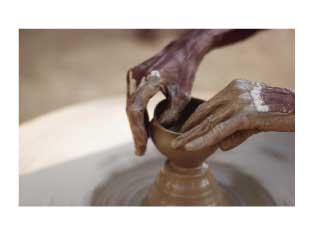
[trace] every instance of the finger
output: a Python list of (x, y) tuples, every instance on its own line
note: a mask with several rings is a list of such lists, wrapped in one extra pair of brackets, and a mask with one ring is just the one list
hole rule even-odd
[(178, 137), (172, 141), (171, 146), (176, 149), (182, 146), (193, 139), (198, 137), (206, 133), (209, 129), (210, 121), (208, 117), (207, 119), (203, 121), (203, 122), (186, 132), (182, 134)]
[(295, 131), (295, 114), (291, 114), (275, 113), (270, 112), (268, 113), (260, 113), (260, 114), (254, 122), (253, 120), (252, 128), (255, 128), (260, 130), (261, 131), (268, 131), (287, 132), (291, 132)]
[(170, 85), (168, 86), (167, 87), (167, 93), (168, 105), (166, 109), (161, 115), (159, 119), (160, 123), (169, 125), (177, 121), (181, 113), (188, 103), (189, 103), (190, 99), (189, 95), (184, 93), (180, 91), (180, 87), (177, 85)]
[(219, 144), (220, 149), (224, 151), (227, 151), (232, 149), (239, 145), (245, 141), (251, 136), (259, 132), (258, 130), (246, 130), (244, 131), (239, 131), (230, 136), (226, 137), (223, 141), (222, 140)]
[(173, 147), (176, 148), (180, 147), (193, 140), (205, 134), (217, 124), (223, 121), (233, 114), (233, 110), (230, 106), (225, 108), (219, 108), (214, 114), (209, 116), (201, 123), (190, 130), (182, 134), (175, 139), (172, 143)]
[(278, 102), (281, 104), (275, 104), (269, 105), (269, 111), (272, 112), (287, 113), (285, 114), (291, 113), (295, 113), (295, 107), (294, 103), (285, 104), (281, 102)]
[(131, 112), (127, 112), (129, 123), (132, 131), (135, 147), (135, 154), (140, 156), (144, 154), (146, 150), (146, 147), (148, 138), (148, 134), (145, 127), (144, 112), (145, 111), (129, 111)]
[(129, 70), (133, 72), (133, 78), (138, 81), (140, 80), (148, 74), (152, 69), (150, 69), (154, 64), (157, 60), (157, 56), (153, 56), (142, 63), (141, 64), (136, 66)]
[(237, 131), (246, 129), (248, 122), (248, 117), (244, 116), (237, 115), (225, 121), (218, 124), (204, 135), (193, 140), (185, 145), (185, 149), (189, 150), (190, 151), (195, 151), (205, 147), (208, 147), (216, 144), (221, 141), (228, 136), (231, 135)]
[(204, 119), (215, 109), (222, 104), (223, 104), (223, 100), (222, 100), (219, 98), (215, 97), (210, 100), (198, 106), (198, 107), (194, 112), (184, 124), (181, 129), (181, 130), (179, 131), (184, 132), (188, 130), (199, 123)]
[(135, 154), (139, 155), (143, 155), (146, 149), (147, 141), (148, 137), (145, 120), (146, 107), (151, 97), (155, 95), (159, 91), (160, 87), (160, 77), (156, 74), (152, 73), (151, 75), (142, 80), (142, 81), (135, 91), (134, 93), (128, 93), (126, 110), (128, 117), (134, 140), (135, 146)]

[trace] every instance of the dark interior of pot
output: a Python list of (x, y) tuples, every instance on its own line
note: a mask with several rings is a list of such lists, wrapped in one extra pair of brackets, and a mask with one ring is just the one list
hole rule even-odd
[[(173, 125), (162, 125), (162, 126), (171, 131), (177, 132), (179, 131), (181, 127), (194, 111), (195, 111), (198, 106), (204, 102), (203, 100), (196, 98), (191, 98), (190, 102), (187, 105), (183, 111), (182, 111), (180, 116), (178, 120), (174, 123), (171, 124)], [(163, 100), (156, 106), (154, 115), (159, 121), (159, 117), (166, 108), (168, 104), (168, 102), (167, 100)]]

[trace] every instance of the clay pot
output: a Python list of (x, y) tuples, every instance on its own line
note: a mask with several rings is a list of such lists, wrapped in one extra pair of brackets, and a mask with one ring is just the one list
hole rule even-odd
[(151, 121), (150, 132), (151, 137), (155, 145), (158, 149), (167, 159), (165, 164), (161, 169), (159, 174), (156, 178), (154, 183), (151, 187), (144, 201), (144, 205), (164, 205), (168, 206), (201, 205), (227, 205), (229, 203), (220, 187), (217, 184), (208, 166), (205, 162), (206, 158), (212, 154), (217, 148), (217, 146), (205, 148), (194, 152), (187, 151), (183, 148), (173, 149), (170, 142), (179, 135), (177, 131), (185, 121), (203, 101), (199, 99), (193, 98), (183, 112), (179, 120), (173, 128), (169, 129), (165, 126), (161, 125), (158, 120), (160, 115), (166, 107), (167, 101), (162, 101), (156, 106), (153, 120)]
[(171, 141), (181, 134), (177, 131), (200, 104), (204, 102), (202, 99), (192, 98), (190, 102), (182, 113), (183, 113), (178, 121), (173, 128), (169, 129), (166, 127), (161, 125), (158, 120), (159, 116), (166, 107), (167, 101), (165, 100), (159, 103), (156, 107), (154, 113), (154, 117), (151, 123), (150, 130), (150, 134), (153, 141), (158, 150), (165, 156), (175, 165), (179, 167), (192, 168), (200, 166), (206, 159), (209, 156), (217, 149), (217, 146), (204, 148), (200, 150), (193, 152), (188, 151), (181, 147), (177, 149), (173, 149), (171, 146)]

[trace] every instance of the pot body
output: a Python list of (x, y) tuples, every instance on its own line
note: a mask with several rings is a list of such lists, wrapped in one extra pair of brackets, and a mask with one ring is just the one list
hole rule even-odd
[(155, 145), (160, 152), (165, 156), (175, 165), (179, 167), (188, 168), (194, 168), (200, 166), (217, 148), (217, 146), (204, 148), (193, 152), (185, 150), (184, 147), (182, 147), (175, 149), (171, 147), (172, 140), (176, 138), (179, 134), (175, 132), (168, 131), (161, 126), (157, 119), (153, 119), (151, 123), (150, 130), (151, 137)]
[(203, 101), (199, 99), (193, 98), (183, 111), (178, 121), (170, 128), (161, 125), (158, 120), (160, 115), (167, 106), (166, 100), (161, 102), (156, 106), (153, 119), (150, 125), (150, 135), (156, 147), (167, 159), (165, 164), (161, 169), (159, 174), (156, 178), (154, 183), (151, 187), (144, 201), (145, 205), (212, 205), (224, 205), (228, 202), (223, 195), (223, 193), (215, 181), (212, 174), (205, 161), (217, 148), (217, 146), (207, 147), (194, 152), (185, 150), (184, 147), (174, 149), (171, 145), (172, 140), (180, 135), (179, 129), (187, 119)]
[(168, 128), (160, 124), (158, 120), (160, 115), (165, 109), (167, 106), (167, 101), (165, 100), (159, 103), (156, 107), (154, 113), (154, 117), (150, 125), (150, 135), (153, 142), (159, 151), (171, 161), (175, 165), (179, 167), (190, 168), (194, 168), (199, 166), (217, 149), (217, 145), (210, 147), (206, 147), (194, 152), (185, 150), (184, 147), (181, 147), (176, 149), (172, 148), (171, 144), (172, 140), (179, 136), (180, 134), (178, 131), (179, 129), (200, 104), (201, 104), (205, 101), (193, 97), (182, 112), (180, 117), (177, 122), (172, 128)]

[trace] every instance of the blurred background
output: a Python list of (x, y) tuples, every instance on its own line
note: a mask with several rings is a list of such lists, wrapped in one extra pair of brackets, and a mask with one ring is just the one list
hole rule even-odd
[[(152, 56), (160, 50), (169, 42), (181, 34), (184, 30), (50, 30), (39, 30), (21, 29), (19, 44), (20, 49), (19, 60), (20, 67), (19, 108), (20, 113), (19, 118), (20, 124), (31, 119), (65, 106), (102, 97), (118, 96), (125, 95), (126, 89), (126, 74), (127, 70)], [(295, 50), (294, 46), (295, 34), (294, 30), (267, 30), (258, 33), (251, 38), (233, 45), (214, 50), (205, 57), (197, 73), (193, 92), (207, 92), (213, 94), (219, 91), (233, 79), (239, 78), (264, 82), (273, 86), (294, 88), (295, 70)]]

